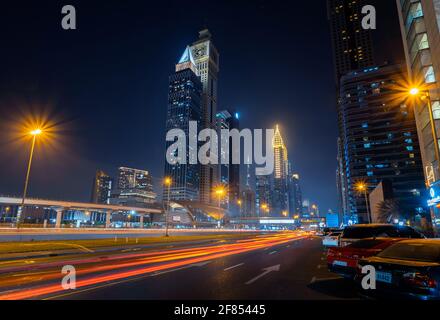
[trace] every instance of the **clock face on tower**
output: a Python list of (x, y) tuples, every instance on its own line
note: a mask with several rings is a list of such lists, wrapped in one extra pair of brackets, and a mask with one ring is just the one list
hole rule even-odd
[(206, 47), (204, 46), (200, 47), (195, 48), (194, 53), (194, 57), (197, 58), (203, 57), (206, 53)]

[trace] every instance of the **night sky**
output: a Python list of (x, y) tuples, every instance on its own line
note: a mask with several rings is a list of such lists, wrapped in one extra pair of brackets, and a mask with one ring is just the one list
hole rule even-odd
[[(49, 144), (37, 145), (29, 192), (32, 197), (89, 201), (94, 172), (100, 168), (114, 175), (117, 166), (129, 166), (150, 170), (158, 185), (163, 175), (168, 79), (186, 46), (196, 40), (199, 31), (207, 26), (220, 53), (219, 108), (236, 108), (241, 113), (241, 128), (272, 128), (276, 123), (280, 125), (294, 170), (300, 174), (304, 197), (316, 201), (323, 211), (338, 209), (335, 181), (337, 125), (335, 107), (335, 90), (331, 46), (326, 14), (326, 3), (322, 0), (302, 1), (270, 0), (238, 1), (165, 1), (116, 0), (98, 1), (17, 1), (2, 4), (0, 24), (1, 47), (0, 62), (0, 194), (21, 195), (30, 142), (17, 139), (17, 129), (30, 114), (41, 115), (56, 124), (56, 139)], [(378, 5), (378, 29), (375, 33), (377, 61), (401, 61), (400, 38), (394, 0), (380, 0)], [(61, 7), (68, 3), (77, 8), (78, 30), (66, 31), (61, 28)]]

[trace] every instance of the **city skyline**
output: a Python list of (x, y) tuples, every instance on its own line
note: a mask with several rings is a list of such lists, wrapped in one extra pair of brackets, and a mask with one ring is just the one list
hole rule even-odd
[(109, 0), (105, 2), (74, 0), (71, 4), (9, 2), (1, 9), (0, 34), (4, 39), (0, 77), (0, 300), (141, 300), (153, 303), (144, 310), (160, 312), (161, 317), (274, 317), (275, 311), (289, 312), (300, 301), (311, 300), (328, 315), (332, 308), (318, 306), (321, 301), (440, 300), (440, 0), (324, 0), (304, 2), (277, 0), (194, 0), (184, 4), (175, 0), (155, 2)]
[[(165, 132), (167, 78), (185, 47), (193, 42), (194, 36), (206, 24), (215, 36), (216, 47), (221, 48), (222, 69), (219, 84), (220, 110), (231, 106), (240, 112), (242, 127), (273, 128), (277, 122), (285, 134), (287, 146), (291, 153), (293, 167), (302, 177), (303, 193), (317, 202), (323, 207), (337, 211), (337, 197), (334, 179), (336, 126), (334, 108), (333, 69), (325, 5), (318, 10), (309, 10), (315, 16), (313, 29), (314, 41), (300, 31), (302, 20), (290, 25), (266, 15), (265, 10), (285, 16), (295, 8), (283, 2), (270, 3), (262, 1), (244, 3), (235, 7), (238, 16), (250, 9), (256, 15), (246, 18), (250, 26), (243, 31), (248, 35), (245, 39), (234, 31), (242, 27), (239, 21), (225, 29), (209, 10), (217, 5), (216, 10), (230, 11), (228, 3), (210, 4), (205, 10), (210, 22), (205, 24), (203, 17), (196, 17), (188, 24), (175, 23), (178, 29), (163, 28), (160, 40), (151, 30), (150, 20), (140, 19), (147, 13), (141, 4), (126, 7), (124, 17), (127, 26), (116, 26), (111, 23), (111, 16), (94, 14), (95, 5), (87, 4), (77, 34), (65, 34), (60, 31), (51, 31), (51, 23), (58, 23), (58, 12), (54, 12), (54, 17), (27, 34), (27, 30), (15, 29), (16, 36), (32, 37), (46, 42), (50, 39), (58, 41), (54, 49), (63, 51), (69, 62), (35, 55), (37, 65), (46, 66), (53, 72), (43, 73), (28, 64), (20, 55), (11, 58), (22, 66), (12, 63), (9, 68), (15, 68), (16, 81), (2, 81), (0, 108), (7, 116), (6, 121), (16, 121), (20, 114), (44, 105), (47, 113), (54, 114), (63, 122), (66, 129), (61, 136), (65, 152), (58, 152), (43, 157), (40, 153), (36, 155), (29, 191), (31, 196), (51, 198), (71, 198), (84, 201), (90, 197), (90, 178), (99, 167), (113, 176), (118, 166), (146, 168), (152, 173), (156, 185), (160, 184), (163, 172), (161, 160), (152, 158), (150, 154), (165, 154), (165, 145), (160, 142)], [(22, 179), (15, 179), (8, 171), (22, 177), (27, 149), (12, 145), (10, 136), (2, 137), (0, 142), (6, 150), (16, 152), (18, 160), (10, 165), (7, 172), (0, 168), (0, 189), (2, 193), (21, 194)], [(122, 53), (115, 45), (115, 35), (128, 31), (134, 25), (142, 32), (138, 37), (116, 38), (133, 50)], [(292, 34), (311, 49), (308, 53), (295, 50), (295, 44), (280, 45), (282, 38)], [(308, 98), (313, 95), (315, 74), (327, 84), (315, 103)], [(30, 16), (44, 10), (38, 7), (18, 8), (11, 4), (9, 10)], [(49, 167), (71, 183), (59, 189), (59, 180), (43, 175)], [(79, 59), (85, 54), (80, 48), (99, 38), (99, 42), (91, 51), (86, 60)], [(100, 85), (78, 80), (84, 72), (93, 72), (94, 81)], [(266, 79), (279, 79), (267, 90)], [(55, 82), (52, 77), (57, 74), (65, 74), (63, 80)], [(101, 21), (104, 29), (97, 28), (90, 19)], [(157, 49), (151, 50), (148, 44), (157, 39)], [(108, 66), (104, 66), (98, 56), (106, 56)], [(314, 190), (316, 184), (325, 184), (325, 190)], [(1, 159), (3, 164), (10, 164), (10, 156)], [(130, 63), (121, 61), (118, 57), (130, 57)], [(264, 63), (269, 58), (274, 65), (269, 68)], [(4, 75), (11, 76), (12, 69), (5, 69)], [(270, 37), (261, 37), (261, 30), (265, 30)], [(259, 77), (252, 76), (257, 64)], [(235, 49), (244, 45), (249, 49), (245, 51)], [(97, 125), (101, 127), (101, 131), (93, 131)], [(316, 174), (319, 166), (323, 175)], [(271, 108), (270, 116), (264, 111)], [(302, 59), (310, 63), (297, 63)], [(155, 191), (161, 194), (159, 186)], [(161, 23), (154, 19), (151, 23)]]

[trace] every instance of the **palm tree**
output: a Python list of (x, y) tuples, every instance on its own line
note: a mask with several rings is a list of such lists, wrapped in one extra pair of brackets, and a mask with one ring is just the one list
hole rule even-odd
[(396, 219), (400, 219), (401, 217), (400, 207), (398, 201), (393, 199), (388, 199), (390, 200), (385, 200), (379, 203), (377, 207), (378, 211), (378, 221), (382, 223), (390, 223)]

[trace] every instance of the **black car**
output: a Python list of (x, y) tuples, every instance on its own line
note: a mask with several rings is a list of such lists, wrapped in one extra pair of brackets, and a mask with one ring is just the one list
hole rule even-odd
[(388, 298), (397, 298), (427, 300), (440, 300), (440, 240), (422, 239), (424, 240), (403, 240), (392, 245), (384, 250), (376, 256), (359, 260), (359, 272), (356, 280), (360, 283), (364, 275), (360, 272), (363, 266), (369, 265), (375, 267), (376, 277), (376, 289), (365, 290), (361, 289), (364, 294), (371, 297)]
[(385, 237), (394, 238), (400, 238), (421, 239), (425, 238), (423, 235), (412, 228), (408, 226), (403, 226), (388, 224), (359, 224), (346, 227), (342, 233), (340, 239), (340, 246), (345, 246), (362, 239), (373, 238), (387, 238)]

